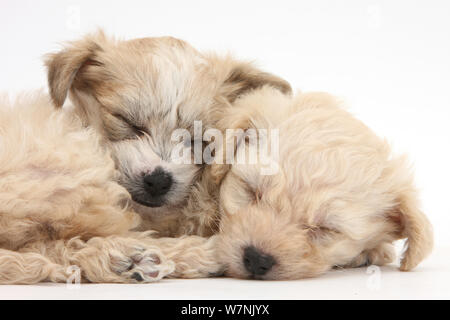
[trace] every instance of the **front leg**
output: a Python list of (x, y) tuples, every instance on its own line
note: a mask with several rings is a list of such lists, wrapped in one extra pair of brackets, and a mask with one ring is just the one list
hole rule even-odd
[[(177, 238), (153, 238), (151, 232), (135, 232), (121, 236), (96, 237), (86, 241), (76, 238), (69, 240), (58, 240), (33, 243), (21, 249), (22, 253), (38, 253), (63, 270), (72, 265), (79, 266), (83, 281), (98, 283), (144, 283), (155, 282), (165, 277), (176, 278), (203, 278), (213, 276), (222, 273), (224, 269), (222, 264), (217, 261), (215, 246), (216, 237), (206, 238), (195, 236), (188, 236)], [(63, 282), (67, 279), (63, 277), (51, 281)]]
[(174, 262), (167, 258), (160, 249), (157, 244), (151, 241), (147, 242), (129, 237), (112, 236), (105, 238), (93, 238), (85, 243), (79, 243), (82, 247), (73, 254), (71, 258), (71, 262), (80, 266), (83, 275), (89, 282), (141, 283), (145, 283), (156, 282), (170, 274), (174, 271), (175, 267)]
[(196, 236), (186, 236), (186, 237), (171, 239), (169, 238), (163, 239), (165, 243), (160, 247), (166, 257), (175, 263), (175, 271), (167, 276), (171, 278), (201, 278), (218, 276), (223, 274), (225, 270), (225, 265), (218, 260), (216, 249), (217, 236), (214, 236), (207, 238)]
[(374, 248), (368, 249), (363, 251), (348, 264), (344, 267), (349, 267), (351, 268), (356, 267), (361, 267), (365, 266), (374, 265), (382, 266), (390, 263), (394, 261), (396, 255), (395, 250), (393, 244), (389, 243), (382, 243)]
[(151, 238), (144, 235), (147, 233), (136, 233), (132, 236), (146, 244), (157, 247), (168, 260), (174, 262), (175, 270), (166, 276), (170, 278), (203, 278), (215, 276), (223, 274), (226, 266), (218, 260), (217, 256), (216, 249), (217, 236), (213, 236), (208, 238), (197, 236), (184, 236), (176, 238)]
[[(50, 271), (58, 267), (61, 271), (61, 276), (48, 276), (46, 273), (38, 279), (34, 276), (26, 274), (22, 275), (17, 279), (9, 279), (14, 283), (30, 283), (41, 281), (65, 282), (69, 275), (64, 272), (71, 266), (79, 267), (82, 282), (103, 283), (145, 283), (158, 281), (175, 270), (174, 262), (166, 258), (155, 242), (141, 240), (127, 235), (124, 236), (94, 237), (87, 241), (76, 238), (68, 240), (57, 240), (34, 242), (22, 248), (17, 254), (22, 254), (19, 258), (10, 258), (13, 266), (18, 265), (16, 273), (20, 274), (21, 269), (19, 263), (14, 264), (14, 259), (21, 262), (20, 257), (42, 257), (42, 269)], [(37, 258), (30, 262), (36, 264)], [(22, 278), (27, 279), (26, 282), (21, 280)]]

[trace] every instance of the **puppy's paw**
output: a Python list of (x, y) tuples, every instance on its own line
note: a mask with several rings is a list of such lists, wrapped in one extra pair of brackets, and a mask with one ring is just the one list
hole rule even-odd
[(158, 281), (172, 273), (175, 269), (174, 261), (167, 260), (161, 252), (157, 249), (132, 248), (128, 253), (117, 253), (111, 254), (111, 268), (116, 274), (120, 276), (124, 283), (149, 283)]
[(217, 266), (215, 271), (209, 271), (207, 276), (211, 278), (224, 277), (226, 273), (226, 266), (222, 265), (218, 266)]
[(383, 243), (372, 249), (366, 250), (360, 253), (360, 255), (354, 258), (354, 260), (346, 267), (360, 267), (372, 265), (376, 265), (380, 266), (388, 264), (394, 261), (396, 255), (395, 250), (393, 245), (389, 243)]

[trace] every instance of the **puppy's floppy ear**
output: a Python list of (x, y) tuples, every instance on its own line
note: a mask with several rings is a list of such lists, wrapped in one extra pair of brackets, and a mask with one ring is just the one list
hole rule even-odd
[(292, 94), (292, 89), (289, 83), (283, 79), (272, 74), (259, 70), (251, 63), (236, 60), (230, 56), (222, 57), (212, 55), (208, 57), (214, 71), (220, 80), (220, 92), (231, 104), (240, 96), (252, 90), (265, 86), (271, 86), (286, 94)]
[(106, 37), (101, 30), (92, 35), (88, 35), (81, 40), (75, 41), (70, 43), (60, 52), (49, 54), (45, 57), (45, 61), (48, 71), (48, 84), (51, 97), (56, 107), (62, 107), (69, 91), (70, 90), (80, 71), (87, 65), (97, 65), (100, 63), (95, 60), (96, 54), (98, 51), (102, 50), (102, 44), (106, 41)]
[[(228, 130), (233, 130), (240, 129), (244, 131), (254, 127), (252, 123), (252, 117), (255, 110), (251, 107), (245, 108), (236, 105), (232, 108), (221, 108), (216, 114), (217, 121), (215, 125), (224, 135), (225, 139), (222, 140), (222, 145), (218, 146), (219, 150), (216, 151), (216, 157), (214, 162), (212, 163), (210, 172), (215, 182), (219, 184), (223, 179), (231, 168), (230, 161), (233, 159), (228, 159), (227, 147), (235, 149), (230, 153), (235, 155), (237, 148), (243, 137), (231, 135), (228, 135)], [(222, 154), (222, 163), (218, 164), (218, 154)], [(238, 141), (234, 141), (236, 137)]]
[[(230, 56), (220, 57), (211, 53), (207, 58), (218, 81), (218, 100), (222, 106), (215, 111), (215, 119), (218, 119), (216, 125), (223, 133), (227, 129), (239, 129), (246, 130), (251, 127), (251, 123), (252, 113), (256, 110), (241, 108), (226, 108), (225, 106), (230, 106), (238, 98), (255, 89), (266, 87), (271, 87), (277, 89), (282, 93), (288, 95), (292, 95), (292, 89), (289, 83), (282, 78), (258, 69), (252, 63), (237, 60)], [(224, 178), (230, 169), (230, 165), (226, 161), (226, 143), (221, 147), (223, 148), (224, 164), (213, 164), (211, 167), (211, 173), (214, 179), (218, 184)]]
[(405, 248), (406, 249), (401, 260), (400, 271), (409, 271), (415, 267), (424, 259), (428, 256), (432, 249), (433, 245), (433, 232), (432, 227), (429, 221), (422, 211), (419, 209), (419, 205), (417, 200), (416, 191), (411, 189), (412, 190), (403, 190), (398, 199), (398, 204), (394, 211), (389, 214), (389, 218), (396, 224), (399, 231), (399, 238), (406, 238)]

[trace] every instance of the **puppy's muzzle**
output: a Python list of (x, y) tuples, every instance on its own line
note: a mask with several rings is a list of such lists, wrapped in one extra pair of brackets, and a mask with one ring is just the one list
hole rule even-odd
[(144, 188), (151, 196), (156, 197), (162, 196), (168, 193), (172, 187), (173, 181), (172, 176), (161, 168), (158, 168), (148, 175), (144, 176)]
[(262, 276), (269, 272), (276, 263), (275, 259), (270, 255), (265, 254), (260, 251), (256, 248), (252, 246), (249, 246), (244, 249), (243, 258), (243, 262), (246, 269), (251, 275), (253, 277), (257, 277)]
[(133, 200), (140, 204), (144, 206), (151, 207), (161, 207), (167, 204), (167, 195), (171, 190), (173, 188), (174, 182), (171, 174), (164, 170), (160, 167), (157, 167), (154, 171), (142, 177), (142, 180), (139, 181), (139, 188), (134, 191), (130, 191)]

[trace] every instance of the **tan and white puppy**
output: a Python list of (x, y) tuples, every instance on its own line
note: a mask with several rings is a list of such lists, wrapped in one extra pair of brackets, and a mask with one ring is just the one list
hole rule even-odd
[[(279, 130), (279, 151), (273, 160), (278, 164), (278, 171), (270, 175), (261, 175), (262, 162), (215, 167), (215, 175), (219, 180), (223, 178), (220, 195), (221, 221), (218, 244), (219, 260), (227, 266), (226, 274), (232, 277), (266, 279), (294, 279), (316, 276), (336, 266), (352, 267), (370, 264), (383, 265), (394, 260), (395, 254), (392, 242), (398, 239), (407, 239), (405, 251), (399, 268), (404, 271), (411, 270), (430, 253), (433, 243), (432, 228), (427, 218), (421, 211), (410, 168), (405, 158), (392, 155), (389, 145), (341, 107), (336, 98), (324, 93), (300, 93), (294, 97), (285, 96), (270, 86), (250, 92), (236, 101), (233, 109), (224, 110), (218, 126), (228, 128)], [(250, 141), (239, 144), (238, 148), (248, 148), (261, 155), (261, 149)], [(274, 143), (268, 134), (264, 143)]]
[[(204, 130), (214, 126), (216, 119), (215, 112), (224, 108), (238, 96), (249, 90), (265, 85), (271, 85), (285, 92), (290, 92), (290, 85), (282, 79), (254, 68), (251, 64), (237, 61), (229, 57), (222, 58), (212, 55), (201, 54), (184, 41), (169, 37), (136, 39), (128, 41), (115, 41), (100, 32), (68, 45), (63, 51), (48, 56), (47, 61), (50, 93), (56, 106), (61, 107), (69, 93), (77, 112), (86, 125), (96, 129), (111, 152), (120, 173), (120, 182), (131, 194), (135, 210), (144, 217), (143, 229), (157, 229), (161, 235), (175, 235), (188, 234), (211, 235), (217, 226), (216, 206), (209, 204), (208, 184), (200, 186), (196, 183), (203, 178), (203, 159), (192, 159), (190, 164), (173, 163), (172, 156), (175, 147), (179, 142), (172, 138), (173, 131), (187, 128), (193, 141), (186, 146), (193, 152), (195, 139), (201, 146)], [(199, 134), (194, 132), (194, 121), (201, 121), (202, 130)], [(192, 221), (178, 222), (185, 217)], [(186, 214), (179, 214), (182, 209)]]

